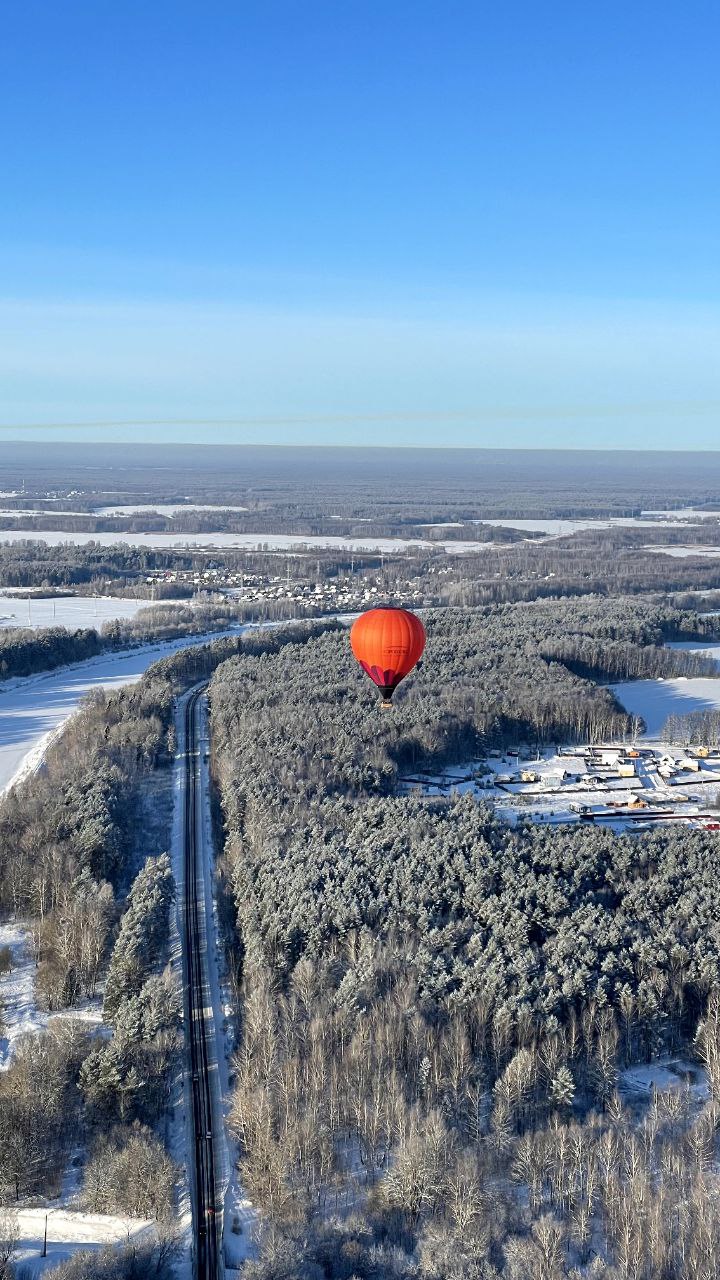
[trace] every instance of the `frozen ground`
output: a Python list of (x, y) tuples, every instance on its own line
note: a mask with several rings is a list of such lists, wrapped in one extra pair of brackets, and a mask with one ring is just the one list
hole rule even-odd
[(262, 533), (240, 533), (214, 532), (195, 534), (106, 532), (97, 533), (49, 530), (1, 530), (0, 542), (38, 541), (53, 546), (66, 544), (81, 545), (95, 543), (108, 546), (127, 545), (160, 549), (217, 548), (281, 551), (304, 547), (313, 548), (329, 548), (348, 551), (371, 551), (398, 552), (413, 546), (432, 548), (443, 547), (451, 554), (482, 550), (498, 544), (454, 540), (429, 542), (418, 539), (396, 539), (369, 535), (365, 538), (346, 538), (333, 535), (321, 536)]
[(663, 1058), (648, 1064), (633, 1065), (620, 1073), (618, 1084), (621, 1093), (640, 1098), (649, 1097), (653, 1091), (681, 1091), (688, 1088), (693, 1101), (701, 1103), (709, 1099), (709, 1091), (706, 1073), (698, 1064), (682, 1058)]
[(642, 680), (612, 684), (611, 688), (622, 705), (630, 714), (641, 716), (646, 724), (646, 736), (650, 739), (658, 739), (668, 717), (672, 715), (720, 709), (720, 679), (708, 678), (680, 678), (671, 679)]
[(685, 558), (693, 556), (700, 556), (716, 558), (720, 556), (720, 547), (716, 546), (698, 545), (684, 545), (666, 546), (654, 545), (645, 547), (644, 550), (677, 558)]
[[(56, 626), (70, 629), (102, 627), (103, 622), (133, 618), (141, 610), (152, 606), (153, 602), (148, 599), (137, 600), (108, 596), (93, 597), (73, 596), (38, 599), (21, 599), (13, 595), (0, 595), (0, 627), (17, 627), (37, 629)], [(175, 603), (188, 604), (187, 600), (180, 601), (162, 600), (163, 606)]]
[(0, 683), (0, 792), (39, 766), (50, 738), (78, 707), (83, 697), (94, 688), (114, 689), (139, 680), (147, 667), (167, 654), (229, 634), (237, 634), (247, 628), (238, 626), (223, 631), (145, 646), (126, 652), (104, 655), (51, 672)]
[(178, 512), (207, 511), (233, 511), (242, 512), (246, 511), (247, 507), (229, 504), (216, 504), (173, 503), (169, 504), (143, 504), (108, 506), (96, 508), (93, 513), (96, 517), (126, 516), (138, 514), (157, 514), (172, 517)]
[[(49, 1209), (38, 1207), (19, 1210), (17, 1217), (19, 1241), (13, 1263), (23, 1276), (33, 1280), (69, 1258), (80, 1249), (95, 1252), (110, 1244), (126, 1243), (130, 1240), (137, 1242), (155, 1233), (155, 1226), (151, 1221), (111, 1215), (86, 1214), (63, 1208)], [(41, 1257), (47, 1216), (47, 1256)]]
[(9, 973), (0, 975), (0, 1003), (3, 1015), (3, 1030), (0, 1036), (0, 1071), (8, 1069), (18, 1040), (24, 1035), (35, 1033), (44, 1029), (56, 1019), (69, 1018), (82, 1021), (91, 1029), (101, 1025), (100, 999), (89, 1001), (65, 1013), (53, 1014), (37, 1009), (34, 990), (35, 966), (31, 933), (27, 927), (13, 922), (0, 923), (0, 948), (9, 947), (12, 967)]
[(528, 532), (537, 531), (556, 538), (569, 535), (585, 530), (599, 530), (624, 527), (635, 528), (675, 528), (681, 525), (687, 526), (689, 521), (670, 518), (666, 520), (637, 517), (609, 517), (605, 519), (597, 518), (562, 519), (492, 518), (471, 521), (476, 524), (485, 524), (495, 527), (504, 527)]

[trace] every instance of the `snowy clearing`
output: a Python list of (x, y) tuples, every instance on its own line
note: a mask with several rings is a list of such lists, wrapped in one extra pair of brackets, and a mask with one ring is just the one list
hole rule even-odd
[[(20, 1210), (17, 1215), (19, 1242), (13, 1261), (17, 1267), (27, 1268), (22, 1274), (35, 1278), (69, 1258), (80, 1249), (95, 1252), (110, 1244), (123, 1244), (129, 1241), (137, 1242), (155, 1236), (155, 1224), (149, 1220), (109, 1215), (86, 1214), (65, 1209), (37, 1207)], [(47, 1217), (47, 1256), (41, 1257)]]
[(32, 949), (32, 939), (28, 929), (18, 924), (7, 923), (0, 925), (0, 948), (9, 947), (12, 967), (9, 973), (0, 976), (0, 1003), (3, 1015), (3, 1032), (0, 1036), (0, 1070), (6, 1070), (11, 1061), (14, 1044), (22, 1035), (42, 1030), (47, 1026), (48, 1015), (38, 1011), (35, 1005), (34, 988), (35, 965)]
[(9, 973), (0, 975), (0, 1006), (2, 1010), (4, 1027), (0, 1039), (0, 1071), (8, 1069), (16, 1046), (22, 1036), (39, 1032), (47, 1028), (54, 1021), (63, 1019), (81, 1021), (89, 1027), (100, 1027), (102, 1019), (100, 997), (60, 1013), (52, 1014), (38, 1009), (35, 1000), (34, 982), (36, 970), (31, 932), (26, 926), (13, 922), (0, 924), (0, 948), (9, 947), (12, 967)]
[(649, 1097), (653, 1091), (681, 1091), (688, 1089), (693, 1100), (701, 1103), (707, 1101), (710, 1095), (706, 1073), (699, 1065), (682, 1058), (662, 1058), (649, 1064), (633, 1065), (620, 1073), (618, 1084), (621, 1092), (629, 1096)]
[(424, 541), (420, 539), (397, 539), (385, 537), (349, 538), (337, 536), (213, 532), (193, 534), (111, 532), (84, 532), (48, 530), (0, 530), (0, 542), (17, 542), (30, 541), (43, 542), (50, 546), (96, 544), (108, 546), (127, 545), (169, 550), (212, 550), (220, 548), (231, 549), (282, 551), (304, 548), (321, 548), (360, 552), (400, 552), (415, 546), (430, 549), (443, 548), (450, 554), (484, 550), (498, 545), (472, 541)]
[(667, 528), (688, 527), (688, 521), (676, 519), (653, 519), (638, 517), (609, 517), (604, 519), (596, 518), (561, 519), (497, 518), (488, 518), (480, 520), (472, 520), (472, 524), (483, 524), (495, 527), (503, 527), (529, 532), (540, 532), (555, 538), (562, 537), (586, 530), (602, 530), (616, 528)]
[(716, 557), (720, 556), (720, 547), (716, 546), (696, 545), (686, 545), (666, 546), (655, 545), (642, 548), (650, 552), (667, 555), (676, 558), (685, 558), (693, 556)]
[(654, 679), (615, 683), (609, 686), (623, 706), (630, 714), (641, 716), (646, 724), (646, 738), (658, 739), (669, 716), (720, 709), (720, 679), (708, 677), (680, 677), (673, 679)]
[(236, 635), (247, 629), (249, 624), (241, 624), (224, 630), (140, 647), (132, 650), (97, 657), (50, 672), (0, 683), (0, 793), (40, 766), (50, 737), (78, 707), (83, 697), (96, 687), (111, 690), (138, 681), (149, 666), (163, 657), (180, 649), (209, 642), (231, 634)]
[[(140, 610), (153, 607), (154, 602), (149, 599), (131, 599), (109, 596), (90, 597), (76, 596), (20, 599), (16, 596), (4, 594), (0, 596), (0, 627), (12, 627), (36, 629), (51, 627), (65, 627), (72, 630), (80, 628), (100, 628), (105, 621), (132, 619)], [(168, 600), (161, 601), (162, 606), (177, 604), (188, 605), (188, 600)]]
[(190, 512), (199, 511), (203, 512), (226, 511), (246, 512), (248, 507), (228, 504), (164, 503), (158, 504), (145, 504), (106, 506), (95, 508), (92, 514), (97, 517), (130, 516), (138, 514), (154, 514), (172, 517), (179, 512)]

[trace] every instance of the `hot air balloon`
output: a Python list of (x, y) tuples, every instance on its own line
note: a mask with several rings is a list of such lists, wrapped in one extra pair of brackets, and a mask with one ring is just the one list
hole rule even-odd
[(369, 610), (358, 617), (351, 628), (350, 639), (353, 654), (371, 680), (378, 686), (383, 696), (383, 707), (390, 707), (393, 693), (400, 682), (417, 665), (425, 646), (425, 630), (419, 618), (408, 610), (390, 607), (380, 607)]

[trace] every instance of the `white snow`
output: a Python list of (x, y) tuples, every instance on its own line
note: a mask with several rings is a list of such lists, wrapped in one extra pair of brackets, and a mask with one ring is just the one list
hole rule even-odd
[[(707, 644), (693, 640), (688, 641), (678, 641), (666, 642), (665, 647), (678, 650), (697, 653), (698, 655), (712, 658), (719, 664), (718, 669), (718, 674), (720, 677), (720, 643), (713, 643)], [(702, 616), (718, 616), (714, 612)]]
[[(27, 1277), (37, 1277), (66, 1260), (79, 1250), (94, 1252), (110, 1244), (123, 1244), (129, 1241), (137, 1242), (155, 1235), (155, 1225), (152, 1221), (112, 1215), (87, 1214), (63, 1208), (41, 1207), (19, 1209), (17, 1216), (19, 1235), (18, 1249), (13, 1259), (16, 1268), (27, 1268)], [(41, 1257), (47, 1217), (47, 1256)]]
[(667, 719), (671, 715), (720, 709), (720, 678), (681, 678), (645, 680), (617, 683), (609, 686), (625, 709), (631, 714), (641, 716), (646, 724), (646, 736), (651, 739), (658, 738)]
[(2, 1007), (4, 1027), (0, 1039), (0, 1070), (6, 1070), (12, 1058), (14, 1044), (22, 1035), (43, 1030), (47, 1026), (49, 1014), (38, 1012), (35, 1003), (34, 988), (35, 964), (32, 948), (32, 939), (28, 929), (20, 924), (7, 923), (0, 925), (0, 948), (10, 947), (12, 968), (9, 973), (0, 976), (0, 1003)]
[(40, 765), (49, 738), (78, 707), (83, 697), (95, 688), (112, 689), (136, 682), (153, 662), (180, 649), (218, 639), (223, 635), (238, 634), (248, 628), (246, 623), (225, 630), (139, 647), (130, 651), (100, 656), (50, 672), (0, 683), (0, 793)]
[(668, 510), (643, 510), (641, 514), (645, 517), (665, 517), (677, 521), (685, 521), (691, 519), (720, 519), (720, 511), (716, 510), (705, 510), (691, 506)]
[[(153, 607), (154, 602), (148, 599), (131, 599), (109, 596), (88, 597), (78, 596), (21, 599), (14, 595), (2, 594), (0, 598), (0, 627), (14, 627), (35, 629), (58, 626), (70, 629), (87, 628), (100, 628), (104, 622), (133, 618), (140, 610)], [(162, 606), (178, 603), (187, 605), (188, 601), (162, 600)]]
[(648, 1064), (634, 1065), (621, 1072), (619, 1078), (619, 1087), (622, 1092), (649, 1096), (654, 1091), (681, 1091), (687, 1088), (695, 1101), (704, 1102), (710, 1097), (706, 1073), (697, 1063), (693, 1063), (681, 1058), (662, 1058)]
[(230, 504), (162, 503), (160, 504), (144, 504), (108, 506), (95, 508), (92, 514), (97, 517), (128, 516), (139, 514), (157, 514), (172, 517), (178, 512), (188, 512), (199, 511), (203, 512), (226, 511), (246, 512), (248, 507)]
[(599, 530), (624, 527), (633, 528), (675, 528), (682, 522), (675, 520), (665, 520), (643, 519), (639, 517), (609, 517), (604, 519), (584, 518), (568, 519), (491, 518), (471, 521), (476, 524), (485, 524), (495, 527), (503, 527), (516, 529), (520, 531), (537, 531), (558, 537), (564, 536), (585, 530)]
[(41, 530), (0, 530), (0, 543), (30, 541), (43, 542), (50, 546), (96, 544), (108, 546), (125, 545), (171, 550), (212, 550), (217, 548), (280, 551), (301, 548), (325, 548), (357, 552), (368, 551), (398, 552), (416, 546), (429, 549), (443, 547), (450, 554), (484, 550), (497, 544), (469, 541), (440, 540), (431, 542), (418, 539), (399, 539), (369, 535), (363, 538), (347, 538), (334, 535), (296, 535), (273, 533), (245, 533), (211, 532), (196, 534), (114, 532), (88, 532)]
[(655, 553), (667, 555), (676, 558), (687, 558), (693, 556), (699, 556), (717, 558), (720, 554), (720, 546), (694, 545), (681, 545), (667, 546), (653, 545), (644, 547), (644, 550)]
[(3, 1029), (0, 1035), (0, 1071), (9, 1068), (17, 1044), (22, 1036), (42, 1031), (55, 1021), (65, 1019), (79, 1020), (91, 1027), (99, 1027), (101, 1023), (100, 999), (85, 1002), (79, 1006), (60, 1013), (52, 1014), (38, 1009), (35, 1000), (34, 982), (36, 970), (31, 931), (24, 925), (14, 922), (0, 923), (0, 948), (10, 947), (12, 967), (9, 973), (0, 975), (0, 1004), (3, 1016)]

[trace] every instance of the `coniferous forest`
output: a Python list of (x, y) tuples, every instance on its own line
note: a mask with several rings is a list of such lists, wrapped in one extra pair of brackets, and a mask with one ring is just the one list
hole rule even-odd
[[(379, 711), (370, 687), (352, 664), (345, 635), (330, 631), (267, 655), (239, 656), (218, 667), (211, 684), (214, 766), (226, 836), (221, 868), (239, 1033), (231, 1123), (241, 1151), (240, 1175), (263, 1223), (261, 1249), (247, 1277), (420, 1277), (531, 1280), (569, 1276), (685, 1280), (715, 1276), (720, 1223), (713, 1165), (720, 1094), (720, 941), (717, 934), (720, 858), (715, 833), (668, 829), (640, 837), (585, 827), (507, 827), (471, 798), (430, 799), (396, 794), (400, 769), (466, 760), (499, 743), (614, 737), (628, 731), (628, 719), (609, 691), (589, 681), (652, 670), (662, 637), (697, 632), (699, 620), (664, 609), (584, 601), (487, 611), (443, 611), (428, 617), (427, 661), (388, 714)], [(634, 1090), (628, 1070), (661, 1059), (671, 1088)]]
[[(710, 674), (705, 657), (662, 646), (670, 639), (714, 637), (715, 620), (656, 598), (585, 599), (428, 612), (426, 660), (386, 714), (350, 656), (346, 628), (331, 620), (225, 638), (163, 658), (134, 688), (92, 696), (48, 753), (43, 771), (5, 797), (0, 808), (0, 906), (30, 924), (37, 1004), (49, 1017), (48, 1029), (19, 1042), (0, 1083), (0, 1163), (6, 1204), (56, 1194), (80, 1136), (86, 1152), (79, 1175), (81, 1204), (90, 1212), (146, 1215), (157, 1221), (159, 1236), (150, 1251), (75, 1259), (57, 1274), (68, 1277), (166, 1274), (173, 1257), (176, 1167), (169, 1148), (168, 1109), (181, 1072), (181, 998), (168, 961), (174, 886), (169, 864), (169, 780), (176, 695), (208, 678), (219, 856), (217, 882), (235, 1038), (230, 1119), (244, 1189), (259, 1212), (259, 1241), (247, 1280), (396, 1277), (419, 1280), (586, 1276), (711, 1280), (720, 1233), (714, 1167), (720, 1076), (720, 959), (717, 837), (713, 832), (664, 829), (638, 837), (590, 827), (507, 826), (471, 797), (430, 798), (399, 793), (401, 773), (481, 758), (492, 748), (629, 737), (638, 727), (603, 682), (627, 676)], [(632, 1073), (659, 1059), (672, 1089), (637, 1091)], [(102, 1034), (92, 1034), (82, 1010), (102, 997)]]

